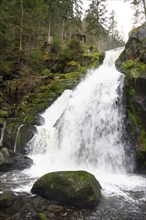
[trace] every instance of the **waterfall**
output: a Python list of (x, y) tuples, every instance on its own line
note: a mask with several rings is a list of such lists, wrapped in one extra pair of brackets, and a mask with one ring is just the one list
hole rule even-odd
[(3, 125), (0, 129), (0, 146), (2, 146), (3, 142), (4, 133), (6, 125), (6, 123), (5, 121)]
[(89, 71), (86, 78), (78, 85), (74, 91), (65, 91), (59, 99), (50, 107), (46, 111), (43, 115), (46, 123), (42, 126), (38, 127), (38, 131), (32, 140), (27, 144), (31, 155), (39, 155), (41, 154), (48, 155), (46, 159), (48, 164), (48, 160), (58, 164), (60, 160), (60, 169), (64, 163), (67, 167), (72, 165), (76, 167), (93, 167), (97, 169), (115, 173), (126, 173), (132, 166), (132, 157), (127, 156), (126, 151), (128, 147), (124, 137), (125, 130), (124, 125), (123, 91), (124, 79), (124, 75), (116, 70), (113, 63), (122, 49), (118, 50), (112, 50), (106, 53), (106, 57), (102, 66), (98, 69), (94, 69)]
[(23, 125), (23, 124), (19, 126), (17, 130), (15, 141), (14, 146), (14, 153), (16, 153), (17, 148), (17, 144), (19, 132), (20, 130)]
[[(142, 192), (143, 196), (140, 200), (144, 199), (145, 185), (145, 178), (141, 176), (132, 174), (131, 172), (133, 168), (133, 157), (130, 150), (130, 146), (128, 142), (124, 124), (125, 118), (125, 111), (123, 103), (123, 97), (124, 75), (116, 70), (114, 64), (115, 60), (121, 52), (122, 48), (119, 49), (108, 51), (103, 64), (99, 69), (92, 69), (87, 72), (86, 76), (78, 85), (74, 90), (66, 90), (42, 115), (45, 122), (42, 126), (36, 126), (37, 132), (28, 144), (28, 155), (32, 158), (34, 163), (31, 168), (27, 169), (22, 172), (15, 174), (12, 180), (18, 186), (15, 191), (30, 191), (32, 185), (36, 179), (46, 173), (55, 171), (68, 170), (85, 170), (93, 174), (99, 181), (102, 187), (102, 192), (105, 197), (114, 196), (121, 196), (120, 198), (131, 200), (132, 198), (129, 192)], [(5, 176), (1, 179), (5, 181)], [(20, 126), (17, 133), (18, 137)]]

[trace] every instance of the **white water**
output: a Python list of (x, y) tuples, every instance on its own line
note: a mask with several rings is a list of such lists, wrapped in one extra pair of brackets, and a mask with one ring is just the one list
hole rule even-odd
[(132, 155), (126, 157), (126, 151), (129, 147), (123, 139), (124, 131), (123, 87), (124, 76), (116, 70), (113, 64), (116, 57), (122, 50), (108, 51), (104, 63), (99, 69), (89, 71), (86, 78), (80, 83), (74, 91), (69, 90), (65, 91), (59, 99), (41, 115), (45, 118), (45, 125), (37, 127), (38, 132), (28, 144), (30, 154), (35, 164), (29, 169), (24, 172), (31, 177), (39, 177), (45, 173), (60, 170), (86, 170), (94, 174), (102, 185), (104, 195), (120, 195), (129, 198), (128, 190), (144, 190), (145, 182), (145, 178), (128, 174), (128, 171), (133, 168)]
[(17, 148), (17, 144), (19, 132), (20, 130), (23, 125), (23, 124), (19, 126), (17, 130), (15, 141), (14, 146), (14, 153), (16, 153)]
[(1, 147), (3, 143), (4, 133), (6, 125), (6, 122), (4, 122), (3, 127), (1, 129), (1, 134), (0, 141), (0, 145)]

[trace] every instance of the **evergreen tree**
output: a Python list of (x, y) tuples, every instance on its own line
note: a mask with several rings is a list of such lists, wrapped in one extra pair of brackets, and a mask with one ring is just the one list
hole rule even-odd
[(123, 41), (119, 33), (117, 26), (116, 18), (116, 14), (114, 10), (112, 10), (111, 14), (110, 12), (109, 23), (109, 28), (108, 26), (109, 34), (109, 40), (110, 48), (114, 48), (121, 45), (119, 44), (124, 42)]
[(145, 23), (146, 21), (146, 4), (145, 0), (125, 0), (125, 2), (130, 2), (131, 5), (134, 11), (134, 24), (140, 23), (142, 19), (143, 21), (145, 18)]
[(106, 28), (106, 11), (107, 13), (105, 2), (106, 4), (106, 0), (92, 0), (91, 5), (90, 3), (89, 8), (86, 13), (88, 14), (86, 14), (87, 32), (90, 34), (96, 36), (98, 44), (99, 46), (99, 41), (106, 33)]

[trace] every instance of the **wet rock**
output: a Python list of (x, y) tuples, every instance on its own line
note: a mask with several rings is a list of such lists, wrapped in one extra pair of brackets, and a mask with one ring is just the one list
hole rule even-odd
[(17, 198), (16, 194), (12, 191), (6, 191), (1, 194), (0, 195), (0, 209), (4, 209), (9, 207), (12, 206), (17, 199)]
[(12, 164), (12, 169), (21, 169), (19, 170), (28, 168), (33, 164), (33, 160), (30, 158), (28, 156), (19, 154), (20, 155), (15, 156), (13, 166)]
[(122, 71), (126, 76), (126, 84), (125, 88), (126, 100), (126, 108), (129, 122), (127, 128), (132, 144), (135, 148), (136, 154), (136, 163), (135, 172), (141, 172), (145, 173), (146, 167), (146, 157), (144, 156), (146, 151), (146, 24), (145, 24), (137, 28), (134, 28), (129, 34), (129, 38), (127, 44), (126, 42), (125, 48), (118, 59), (117, 59), (115, 64), (118, 70)]
[(101, 196), (101, 187), (99, 183), (93, 175), (85, 171), (59, 171), (61, 172), (57, 172), (49, 173), (43, 176), (36, 181), (31, 189), (32, 193), (39, 195), (46, 199), (60, 202), (61, 204), (74, 206), (82, 208), (85, 207), (95, 207), (100, 202)]
[(7, 122), (4, 133), (3, 142), (3, 146), (7, 147), (8, 149), (13, 151), (14, 149), (15, 141), (17, 133), (17, 131), (19, 127), (21, 124), (21, 122), (15, 121), (15, 118), (14, 121), (7, 121)]
[(0, 172), (5, 172), (11, 170), (22, 170), (28, 168), (33, 164), (33, 160), (28, 157), (24, 155), (18, 154), (16, 154), (10, 151), (6, 148), (2, 148), (0, 151)]
[(16, 149), (15, 149), (17, 153), (25, 154), (26, 153), (26, 149), (27, 143), (31, 140), (34, 135), (36, 131), (36, 127), (34, 125), (28, 124), (22, 124), (21, 122), (11, 121), (10, 122), (8, 121), (6, 125), (4, 135), (3, 142), (3, 146), (4, 146), (13, 151), (14, 151), (14, 145)]
[(135, 169), (136, 172), (146, 174), (146, 151), (142, 150), (138, 151), (137, 150), (136, 157), (136, 171)]
[(26, 152), (27, 144), (33, 137), (37, 130), (35, 126), (33, 125), (28, 124), (24, 124), (22, 125), (18, 128), (19, 130), (17, 132), (17, 139), (15, 143), (16, 145), (16, 152), (19, 153), (25, 154)]
[(8, 166), (12, 164), (13, 162), (13, 157), (11, 157), (9, 152), (7, 148), (2, 148), (0, 151), (0, 169), (4, 166)]

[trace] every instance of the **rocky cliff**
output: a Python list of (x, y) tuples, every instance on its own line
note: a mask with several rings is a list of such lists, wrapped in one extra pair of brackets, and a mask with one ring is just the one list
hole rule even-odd
[(141, 26), (134, 29), (129, 33), (129, 37), (128, 41), (125, 46), (125, 48), (118, 59), (116, 61), (116, 66), (119, 71), (123, 72), (126, 76), (126, 95), (127, 113), (128, 119), (131, 123), (127, 123), (127, 128), (131, 135), (134, 144), (136, 148), (136, 155), (137, 169), (145, 172), (146, 168), (146, 24)]

